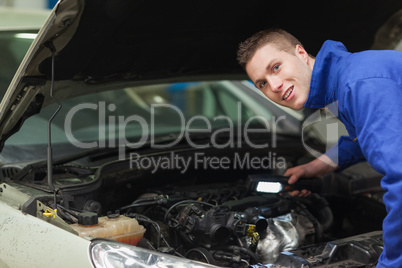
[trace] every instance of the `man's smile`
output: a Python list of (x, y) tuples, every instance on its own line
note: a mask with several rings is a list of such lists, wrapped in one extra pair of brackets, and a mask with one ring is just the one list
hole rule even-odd
[(293, 91), (294, 87), (295, 86), (291, 86), (285, 93), (286, 94), (284, 94), (282, 99), (285, 100), (290, 96)]

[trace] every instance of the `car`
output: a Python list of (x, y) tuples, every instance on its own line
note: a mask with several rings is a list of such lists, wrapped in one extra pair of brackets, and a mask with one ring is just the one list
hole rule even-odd
[[(314, 53), (325, 38), (343, 39), (352, 50), (368, 49), (378, 28), (385, 24), (391, 29), (389, 18), (402, 8), (402, 4), (394, 1), (378, 1), (374, 4), (350, 5), (343, 17), (331, 10), (343, 10), (341, 2), (328, 2), (320, 6), (307, 2), (306, 6), (288, 7), (288, 3), (217, 1), (202, 2), (63, 0), (56, 5), (27, 52), (0, 104), (0, 267), (373, 267), (382, 251), (381, 223), (387, 212), (382, 201), (381, 177), (365, 161), (338, 173), (332, 173), (322, 178), (303, 178), (293, 187), (309, 189), (314, 193), (306, 197), (291, 197), (284, 173), (287, 168), (309, 161), (323, 152), (333, 140), (334, 121), (324, 127), (323, 135), (314, 125), (332, 117), (319, 110), (297, 112), (279, 107), (263, 96), (253, 85), (235, 60), (236, 48), (240, 41), (262, 28), (280, 26), (304, 37), (306, 47)], [(315, 20), (305, 20), (303, 10), (316, 13)], [(317, 19), (321, 21), (326, 33), (314, 27)]]

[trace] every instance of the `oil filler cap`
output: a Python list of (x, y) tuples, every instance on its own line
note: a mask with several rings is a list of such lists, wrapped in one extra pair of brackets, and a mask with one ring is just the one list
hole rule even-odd
[(82, 225), (91, 226), (89, 225), (94, 225), (98, 224), (98, 218), (97, 213), (91, 212), (81, 212), (83, 213), (79, 213), (78, 218), (78, 224)]

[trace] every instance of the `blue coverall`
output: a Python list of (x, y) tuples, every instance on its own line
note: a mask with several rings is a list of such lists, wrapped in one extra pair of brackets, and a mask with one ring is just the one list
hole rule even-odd
[(329, 105), (330, 109), (345, 125), (350, 136), (341, 138), (335, 148), (328, 151), (327, 155), (343, 169), (353, 164), (366, 159), (375, 170), (385, 176), (381, 180), (381, 187), (386, 191), (383, 198), (387, 211), (387, 215), (383, 222), (383, 231), (384, 249), (380, 257), (377, 267), (402, 267), (402, 52), (388, 50), (378, 51), (371, 50), (355, 53), (348, 52), (342, 43), (328, 40), (324, 43), (315, 60), (311, 81), (309, 95), (305, 106), (312, 108), (322, 108)]

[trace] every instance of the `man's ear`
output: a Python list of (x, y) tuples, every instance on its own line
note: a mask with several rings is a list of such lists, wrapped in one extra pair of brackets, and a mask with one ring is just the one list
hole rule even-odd
[(295, 51), (295, 55), (299, 57), (305, 61), (307, 64), (309, 60), (309, 55), (305, 49), (300, 45), (296, 45)]

